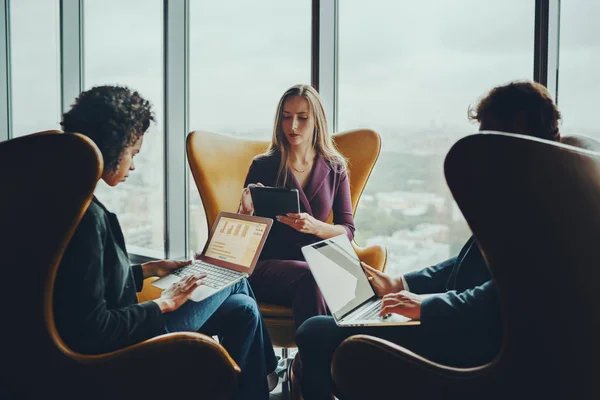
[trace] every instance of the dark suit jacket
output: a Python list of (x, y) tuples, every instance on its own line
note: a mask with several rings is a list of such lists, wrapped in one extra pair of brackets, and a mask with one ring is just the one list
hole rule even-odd
[[(421, 327), (426, 332), (434, 332), (444, 335), (444, 345), (457, 346), (464, 362), (456, 362), (456, 358), (451, 362), (462, 366), (473, 365), (488, 361), (496, 355), (501, 345), (503, 331), (499, 298), (497, 290), (480, 250), (472, 236), (457, 256), (434, 266), (415, 272), (408, 273), (404, 276), (411, 292), (419, 294), (444, 293), (424, 300), (421, 305)], [(441, 353), (448, 350), (440, 348)], [(441, 358), (433, 356), (437, 361)]]
[(141, 265), (131, 267), (122, 232), (115, 214), (111, 213), (94, 197), (75, 232), (65, 252), (57, 273), (54, 289), (54, 314), (58, 332), (69, 347), (78, 352), (92, 354), (110, 352), (137, 343), (165, 332), (162, 314), (157, 304), (153, 302), (138, 304), (136, 292), (141, 290), (143, 283), (143, 276)]
[[(349, 181), (346, 172), (334, 167), (321, 157), (317, 156), (312, 171), (305, 189), (303, 190), (292, 172), (288, 171), (286, 187), (299, 190), (300, 212), (305, 212), (322, 221), (326, 221), (331, 211), (333, 210), (333, 223), (344, 226), (350, 239), (354, 237), (354, 223), (352, 212)], [(275, 259), (290, 260), (304, 260), (301, 251), (301, 247), (322, 240), (316, 236), (301, 233), (275, 220), (260, 257), (261, 260)], [(251, 183), (261, 183), (266, 186), (276, 186), (276, 179), (281, 158), (279, 152), (267, 157), (263, 156), (254, 159), (249, 169), (245, 182), (244, 187)]]

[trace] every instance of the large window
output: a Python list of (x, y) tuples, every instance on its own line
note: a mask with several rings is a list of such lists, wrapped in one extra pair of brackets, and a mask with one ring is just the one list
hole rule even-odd
[(477, 131), (478, 127), (467, 120), (467, 110), (492, 87), (512, 80), (532, 78), (534, 37), (534, 0), (508, 0), (500, 2), (473, 0), (448, 1), (444, 0), (411, 1), (401, 0), (373, 0), (367, 4), (360, 0), (344, 0), (339, 3), (339, 110), (338, 131), (364, 127), (376, 130), (382, 137), (382, 154), (363, 194), (356, 217), (357, 241), (362, 244), (378, 243), (387, 246), (390, 253), (387, 264), (389, 273), (398, 274), (428, 266), (457, 254), (470, 232), (447, 187), (443, 173), (443, 160), (451, 145), (462, 136)]
[(12, 136), (15, 137), (39, 131), (55, 129), (60, 129), (61, 98), (60, 81), (60, 58), (59, 7), (58, 0), (12, 0), (10, 4), (10, 31), (12, 106)]
[(101, 181), (96, 192), (99, 199), (113, 212), (117, 214), (123, 229), (129, 252), (159, 258), (164, 257), (164, 170), (163, 101), (163, 0), (85, 0), (84, 5), (84, 36), (85, 44), (84, 74), (86, 90), (96, 85), (113, 84), (124, 85), (136, 90), (154, 105), (156, 120), (145, 135), (142, 150), (135, 160), (136, 169), (125, 182), (114, 188), (110, 188)]
[[(223, 2), (204, 0), (191, 0), (190, 5), (190, 130), (203, 130), (265, 140), (271, 137), (276, 107), (279, 99), (286, 89), (295, 84), (310, 83), (311, 71), (311, 1), (292, 2), (277, 0), (263, 0), (256, 2), (241, 0)], [(203, 248), (207, 232), (206, 220), (199, 196), (192, 178), (190, 178), (189, 224), (190, 230), (189, 246), (192, 252)]]
[(600, 75), (597, 70), (600, 63), (600, 26), (597, 21), (600, 14), (600, 2), (589, 0), (587, 1), (562, 1), (560, 13), (560, 39), (559, 80), (557, 102), (563, 116), (561, 131), (562, 135), (575, 134), (581, 134), (600, 139), (600, 127), (597, 116), (599, 104), (598, 95), (600, 88)]

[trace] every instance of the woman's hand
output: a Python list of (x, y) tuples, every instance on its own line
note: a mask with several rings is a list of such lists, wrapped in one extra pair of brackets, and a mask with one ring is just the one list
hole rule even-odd
[(168, 260), (160, 260), (156, 261), (153, 261), (142, 264), (143, 275), (144, 279), (150, 277), (156, 276), (163, 277), (169, 274), (174, 270), (190, 264), (191, 260), (180, 261)]
[(250, 184), (245, 188), (242, 191), (240, 205), (238, 213), (243, 214), (250, 215), (254, 213), (254, 208), (250, 191), (250, 186), (253, 185), (261, 187), (265, 186), (259, 182), (255, 184)]
[(203, 284), (201, 280), (207, 276), (205, 275), (189, 275), (175, 283), (163, 291), (160, 297), (154, 301), (156, 302), (163, 313), (171, 312), (177, 309), (187, 301), (188, 301), (195, 289)]
[(381, 305), (380, 316), (384, 316), (391, 313), (399, 314), (409, 318), (417, 320), (420, 319), (422, 298), (419, 295), (403, 290), (398, 293), (387, 294), (383, 297)]
[(308, 213), (302, 213), (298, 214), (294, 213), (289, 213), (284, 216), (276, 216), (277, 220), (282, 223), (291, 227), (299, 232), (319, 236), (320, 229), (323, 222), (316, 219)]
[(404, 290), (403, 284), (401, 279), (391, 277), (361, 261), (361, 265), (363, 269), (367, 275), (370, 283), (378, 297), (383, 297), (387, 295), (392, 293), (396, 293)]

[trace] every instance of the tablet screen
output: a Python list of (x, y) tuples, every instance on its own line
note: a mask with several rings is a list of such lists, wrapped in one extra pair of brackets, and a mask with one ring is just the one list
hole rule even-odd
[(251, 186), (250, 190), (254, 207), (254, 215), (263, 217), (274, 218), (279, 215), (285, 215), (288, 213), (300, 213), (298, 189), (294, 189), (270, 187)]

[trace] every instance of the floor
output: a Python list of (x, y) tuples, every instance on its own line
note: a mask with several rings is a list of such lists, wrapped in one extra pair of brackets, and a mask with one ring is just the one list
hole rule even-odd
[(279, 384), (270, 394), (269, 400), (288, 400), (290, 399), (290, 395), (287, 391), (282, 388), (282, 385), (281, 380)]
[[(287, 384), (282, 382), (284, 376), (281, 373), (279, 384), (270, 394), (269, 400), (290, 400), (291, 396), (287, 388)], [(290, 352), (291, 357), (290, 362), (297, 350), (293, 348)], [(281, 357), (280, 349), (276, 349), (276, 356)], [(282, 363), (280, 363), (280, 367), (277, 368), (281, 370)], [(337, 397), (334, 397), (335, 400), (338, 400)]]

